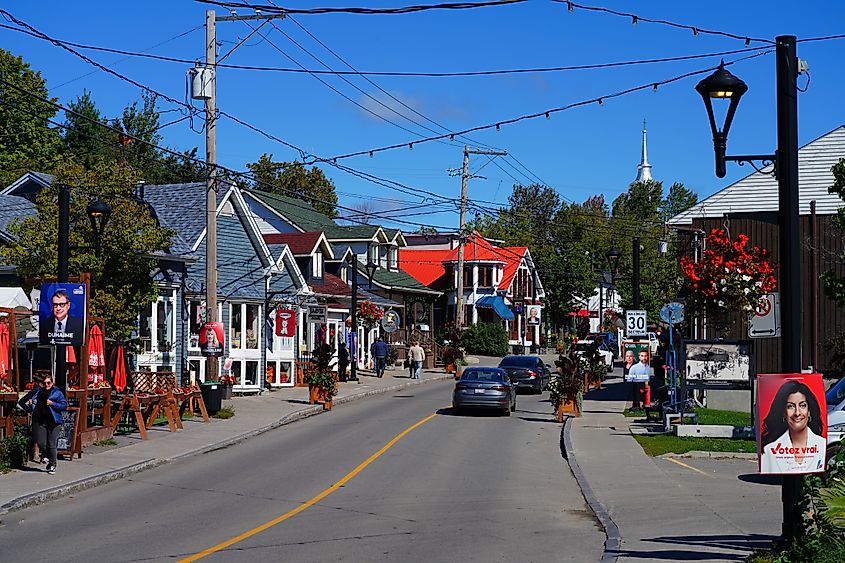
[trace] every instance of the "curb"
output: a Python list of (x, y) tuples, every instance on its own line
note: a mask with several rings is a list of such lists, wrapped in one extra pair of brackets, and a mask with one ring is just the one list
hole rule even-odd
[(621, 546), (621, 537), (617, 526), (602, 503), (598, 499), (593, 492), (587, 480), (576, 459), (572, 445), (570, 430), (572, 417), (567, 417), (562, 430), (564, 455), (587, 503), (602, 526), (607, 537), (602, 556), (601, 561), (611, 563), (616, 562)]
[(748, 452), (726, 452), (704, 451), (691, 451), (682, 454), (668, 453), (657, 456), (660, 458), (678, 458), (701, 459), (737, 459), (753, 461), (757, 461), (757, 454)]
[[(0, 517), (11, 512), (24, 509), (134, 475), (143, 471), (193, 456), (208, 453), (225, 448), (288, 424), (326, 412), (321, 405), (313, 405), (290, 413), (275, 422), (208, 445), (190, 450), (169, 458), (152, 458), (121, 468), (104, 472), (59, 486), (13, 499), (0, 507)], [(351, 394), (333, 401), (336, 406), (375, 396), (435, 382), (453, 379), (452, 374), (444, 374), (429, 378), (411, 381), (379, 389), (375, 389), (360, 393)]]

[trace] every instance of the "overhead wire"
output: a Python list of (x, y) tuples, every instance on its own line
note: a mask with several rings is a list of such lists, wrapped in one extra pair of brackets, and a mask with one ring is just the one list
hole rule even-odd
[(422, 5), (415, 5), (393, 8), (337, 7), (315, 8), (282, 8), (275, 5), (251, 5), (247, 3), (229, 2), (218, 0), (195, 0), (201, 3), (219, 6), (230, 9), (247, 9), (252, 10), (259, 9), (263, 11), (281, 14), (336, 14), (340, 13), (366, 15), (390, 15), (405, 14), (435, 10), (461, 10), (490, 7), (525, 3), (528, 0), (490, 0), (475, 2), (456, 2)]

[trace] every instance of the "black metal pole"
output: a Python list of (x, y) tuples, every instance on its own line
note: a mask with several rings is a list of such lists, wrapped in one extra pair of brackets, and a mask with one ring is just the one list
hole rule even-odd
[[(58, 205), (59, 209), (57, 246), (58, 250), (58, 283), (66, 283), (68, 279), (69, 243), (70, 203), (70, 188), (65, 184), (58, 184)], [(66, 345), (56, 344), (55, 371), (55, 385), (65, 394), (67, 385), (66, 349)], [(51, 299), (52, 296), (41, 296), (41, 299)]]
[(633, 254), (633, 270), (632, 293), (632, 307), (636, 310), (640, 308), (640, 237), (633, 237), (632, 240), (633, 246), (632, 250)]
[[(779, 195), (779, 242), (781, 309), (781, 370), (785, 373), (800, 373), (802, 368), (801, 351), (800, 254), (800, 246), (798, 160), (798, 128), (797, 95), (798, 61), (796, 54), (796, 36), (777, 36), (776, 41), (777, 114), (777, 133), (778, 137), (777, 168)], [(800, 521), (799, 501), (802, 495), (803, 475), (784, 475), (782, 483), (783, 518), (782, 535), (786, 541), (796, 537)]]
[(352, 288), (351, 307), (351, 326), (350, 330), (353, 332), (354, 336), (352, 340), (354, 344), (353, 350), (349, 350), (351, 363), (350, 369), (351, 381), (358, 381), (357, 370), (357, 352), (358, 348), (357, 315), (358, 302), (357, 304), (358, 291), (357, 268), (358, 264), (357, 253), (353, 252), (351, 256), (351, 284)]

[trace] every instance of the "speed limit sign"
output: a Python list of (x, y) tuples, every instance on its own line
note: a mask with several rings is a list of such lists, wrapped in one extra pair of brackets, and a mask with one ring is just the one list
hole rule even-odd
[(646, 314), (646, 310), (628, 310), (626, 313), (626, 336), (647, 336)]

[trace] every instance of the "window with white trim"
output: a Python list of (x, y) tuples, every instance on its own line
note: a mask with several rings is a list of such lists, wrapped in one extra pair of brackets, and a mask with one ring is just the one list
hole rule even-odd
[(323, 256), (322, 252), (318, 251), (312, 255), (312, 277), (317, 278), (323, 278)]
[(388, 269), (394, 270), (398, 269), (398, 247), (391, 247), (388, 253)]

